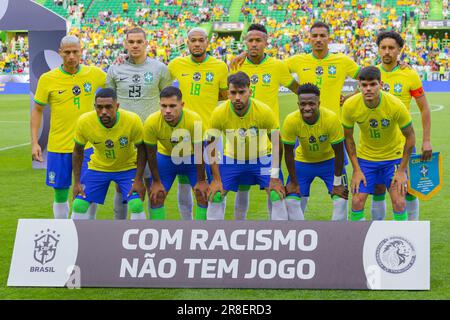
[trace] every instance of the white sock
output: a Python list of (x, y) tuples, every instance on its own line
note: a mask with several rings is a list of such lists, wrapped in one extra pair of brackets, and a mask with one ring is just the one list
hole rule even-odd
[(225, 213), (224, 208), (223, 201), (219, 203), (213, 202), (209, 201), (211, 202), (208, 202), (207, 215), (207, 220), (224, 220)]
[(420, 199), (416, 198), (413, 200), (406, 200), (406, 210), (408, 214), (408, 220), (411, 221), (418, 221), (419, 219), (419, 200)]
[(295, 196), (289, 196), (285, 199), (288, 215), (288, 219), (291, 220), (304, 220), (304, 215), (301, 208), (301, 201), (299, 197)]
[(386, 216), (386, 200), (376, 201), (373, 199), (372, 198), (371, 210), (372, 220), (384, 220)]
[(117, 220), (125, 220), (127, 219), (128, 211), (128, 207), (127, 203), (123, 203), (122, 196), (123, 195), (116, 190), (114, 196), (114, 219)]
[(347, 221), (348, 219), (348, 200), (346, 200), (337, 196), (336, 195), (333, 199), (333, 213), (332, 220), (335, 221)]
[(188, 184), (183, 184), (179, 183), (178, 186), (178, 191), (177, 195), (178, 199), (178, 208), (181, 216), (183, 220), (192, 220), (193, 202), (192, 192), (191, 191), (192, 187)]
[(89, 216), (87, 213), (82, 213), (72, 212), (72, 214), (71, 219), (76, 220), (89, 220), (90, 217)]
[(130, 218), (132, 220), (146, 220), (146, 213), (144, 212), (140, 212), (142, 213), (131, 213)]
[(54, 218), (57, 219), (68, 219), (69, 215), (69, 206), (68, 202), (60, 203), (53, 202), (53, 208)]
[(274, 201), (270, 204), (272, 205), (271, 214), (271, 220), (288, 220), (288, 214), (285, 200), (276, 200), (278, 201)]
[(89, 207), (87, 213), (88, 215), (90, 220), (94, 220), (96, 219), (96, 215), (97, 209), (98, 204), (94, 202), (92, 202)]
[(240, 191), (238, 190), (236, 194), (234, 209), (234, 212), (235, 220), (245, 220), (248, 211), (249, 205), (249, 191)]
[(301, 199), (301, 209), (303, 214), (307, 213), (306, 212), (306, 208), (308, 203), (309, 197), (308, 195), (308, 197), (304, 196), (302, 196)]

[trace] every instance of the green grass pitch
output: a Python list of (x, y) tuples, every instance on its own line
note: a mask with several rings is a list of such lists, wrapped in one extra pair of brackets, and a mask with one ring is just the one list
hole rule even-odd
[[(448, 158), (450, 151), (448, 126), (450, 122), (450, 93), (429, 93), (428, 97), (432, 111), (432, 143), (434, 150), (442, 152), (444, 163), (444, 186), (440, 193), (430, 201), (421, 201), (421, 220), (431, 220), (431, 291), (381, 291), (311, 290), (195, 289), (141, 289), (83, 288), (79, 290), (71, 290), (64, 288), (18, 288), (6, 287), (18, 218), (53, 218), (52, 209), (53, 190), (45, 185), (45, 171), (31, 169), (31, 149), (29, 143), (29, 97), (25, 95), (0, 95), (0, 218), (0, 299), (163, 299), (256, 299), (260, 300), (269, 299), (342, 299), (346, 300), (367, 299), (450, 299), (450, 254), (449, 237), (450, 225), (449, 212), (450, 194), (447, 190), (450, 179)], [(330, 220), (332, 206), (323, 183), (316, 180), (312, 187), (311, 196), (306, 215), (306, 219)], [(250, 197), (249, 219), (267, 220), (266, 194), (253, 186)], [(280, 95), (281, 117), (296, 109), (296, 100), (293, 94)], [(176, 198), (176, 183), (167, 199), (168, 219), (179, 219)], [(97, 219), (113, 219), (111, 188), (105, 204), (99, 207)], [(420, 150), (422, 135), (420, 117), (417, 107), (413, 105), (412, 109), (417, 138), (417, 145)], [(232, 219), (234, 194), (228, 197), (227, 210), (227, 219)], [(392, 220), (392, 212), (388, 203), (388, 219)], [(370, 205), (370, 201), (366, 206), (366, 215)], [(351, 165), (346, 168), (351, 174)]]

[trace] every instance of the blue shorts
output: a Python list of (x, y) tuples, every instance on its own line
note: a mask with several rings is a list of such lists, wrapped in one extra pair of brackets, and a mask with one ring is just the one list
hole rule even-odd
[[(47, 159), (47, 164), (46, 183), (47, 185), (56, 189), (66, 189), (71, 187), (72, 181), (72, 153), (60, 153), (48, 152)], [(87, 169), (87, 165), (93, 152), (93, 148), (88, 148), (90, 149), (85, 149), (83, 162), (81, 172), (81, 176), (82, 178)]]
[(173, 183), (177, 175), (182, 175), (187, 176), (189, 180), (189, 183), (193, 188), (197, 182), (197, 169), (196, 165), (194, 161), (194, 154), (190, 158), (186, 158), (191, 162), (189, 163), (185, 163), (175, 164), (172, 160), (171, 156), (163, 155), (157, 152), (157, 161), (158, 171), (163, 185), (167, 193), (171, 188)]
[(358, 162), (361, 169), (366, 179), (366, 188), (361, 182), (359, 189), (359, 193), (363, 193), (374, 194), (374, 189), (376, 184), (380, 184), (384, 185), (389, 189), (393, 178), (398, 166), (401, 162), (401, 159), (390, 160), (386, 161), (371, 161), (358, 158)]
[(118, 185), (122, 196), (122, 200), (124, 203), (135, 198), (139, 198), (139, 195), (135, 193), (128, 198), (128, 194), (131, 189), (136, 173), (136, 169), (126, 170), (128, 171), (112, 172), (105, 172), (88, 169), (84, 175), (84, 183), (85, 187), (84, 191), (86, 195), (86, 198), (82, 198), (81, 196), (77, 196), (77, 198), (85, 200), (89, 202), (94, 202), (99, 204), (103, 204), (111, 181), (113, 181)]
[[(224, 190), (237, 192), (239, 185), (259, 185), (261, 190), (269, 187), (270, 181), (271, 156), (267, 156), (262, 158), (258, 158), (256, 163), (250, 163), (250, 161), (240, 161), (224, 156), (223, 161), (219, 166), (220, 174)], [(283, 177), (281, 169), (279, 178), (283, 181)]]
[[(310, 188), (311, 184), (316, 177), (318, 177), (324, 181), (330, 195), (333, 187), (334, 175), (334, 168), (335, 158), (333, 158), (328, 160), (320, 162), (313, 163), (309, 163), (305, 162), (295, 161), (295, 169), (297, 177), (298, 182), (300, 187), (300, 191), (302, 196), (307, 197), (310, 195)], [(343, 185), (347, 187), (347, 177), (346, 172), (344, 166), (342, 175), (343, 177)], [(287, 181), (289, 184), (290, 176)]]

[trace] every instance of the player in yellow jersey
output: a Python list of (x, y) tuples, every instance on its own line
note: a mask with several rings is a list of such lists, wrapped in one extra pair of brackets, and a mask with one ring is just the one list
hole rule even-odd
[[(220, 163), (213, 151), (211, 155), (216, 161), (210, 164), (213, 177), (210, 187), (207, 220), (224, 220), (223, 196), (229, 191), (237, 191), (239, 185), (259, 185), (261, 189), (266, 189), (269, 196), (269, 204), (273, 205), (271, 212), (271, 220), (287, 220), (287, 214), (283, 199), (285, 195), (280, 168), (279, 127), (271, 109), (265, 104), (255, 99), (251, 99), (250, 78), (243, 72), (239, 72), (228, 77), (229, 99), (216, 108), (213, 112), (208, 133), (211, 138), (210, 144), (224, 133), (224, 156)], [(284, 212), (279, 208), (279, 206), (284, 206)]]
[[(420, 111), (423, 131), (422, 150), (422, 161), (431, 160), (432, 148), (430, 140), (431, 132), (431, 118), (429, 105), (419, 76), (415, 70), (411, 68), (407, 68), (401, 69), (399, 62), (399, 57), (404, 46), (404, 41), (400, 35), (394, 31), (387, 31), (379, 34), (376, 41), (379, 50), (379, 54), (382, 63), (377, 67), (381, 70), (382, 90), (391, 93), (400, 99), (410, 111), (411, 98), (414, 98)], [(375, 191), (372, 203), (372, 219), (377, 220), (383, 220), (386, 214), (386, 206), (385, 197), (386, 187), (380, 184), (375, 187)], [(406, 204), (409, 220), (419, 220), (419, 200), (414, 195), (406, 194)]]
[(151, 206), (150, 213), (150, 219), (165, 219), (165, 211), (164, 206), (165, 198), (171, 187), (177, 175), (186, 175), (196, 195), (197, 205), (195, 220), (205, 220), (207, 203), (206, 194), (208, 187), (206, 180), (205, 167), (203, 159), (203, 128), (201, 117), (193, 111), (183, 108), (182, 93), (178, 88), (170, 86), (163, 89), (160, 94), (160, 111), (154, 113), (147, 118), (144, 125), (144, 141), (146, 145), (148, 163), (152, 176), (152, 182), (149, 193)]
[[(309, 196), (311, 183), (317, 176), (324, 181), (333, 200), (333, 211), (332, 220), (347, 220), (347, 204), (348, 198), (347, 179), (344, 166), (344, 133), (338, 116), (333, 112), (325, 108), (320, 108), (320, 91), (318, 87), (312, 84), (304, 84), (299, 86), (298, 95), (298, 102), (299, 110), (289, 114), (284, 121), (281, 133), (285, 151), (285, 160), (289, 175), (286, 191), (287, 195), (286, 204), (290, 220), (304, 220), (304, 215), (301, 209), (300, 196)], [(299, 144), (296, 149), (294, 162), (294, 150), (297, 139)]]
[[(189, 31), (188, 36), (187, 44), (190, 54), (185, 57), (179, 57), (171, 61), (168, 66), (171, 76), (179, 82), (179, 87), (182, 93), (185, 105), (185, 109), (194, 111), (199, 114), (202, 120), (205, 124), (209, 124), (211, 113), (217, 105), (219, 100), (227, 100), (227, 82), (228, 68), (225, 63), (207, 54), (208, 38), (206, 31), (201, 28), (194, 28)], [(186, 176), (179, 176), (178, 182), (178, 204), (179, 210), (184, 220), (192, 220), (192, 213), (193, 203), (190, 184)]]
[[(124, 201), (128, 202), (132, 220), (142, 220), (146, 218), (143, 203), (145, 188), (143, 184), (143, 176), (146, 156), (143, 141), (143, 125), (138, 115), (132, 112), (119, 109), (116, 92), (109, 87), (98, 91), (95, 97), (95, 110), (84, 114), (77, 121), (74, 138), (75, 142), (73, 153), (73, 162), (74, 180), (73, 195), (75, 199), (73, 203), (72, 219), (89, 219), (87, 212), (90, 203), (103, 204), (110, 184), (113, 180), (119, 187)], [(81, 183), (81, 167), (83, 159), (84, 146), (89, 142), (93, 145), (94, 152), (88, 164), (88, 169), (83, 175), (84, 189)]]
[[(53, 187), (55, 192), (53, 210), (55, 218), (68, 218), (69, 211), (68, 196), (71, 184), (72, 166), (73, 138), (76, 120), (84, 113), (93, 110), (94, 96), (97, 89), (104, 86), (106, 81), (106, 75), (100, 68), (80, 65), (81, 53), (81, 45), (79, 39), (74, 36), (66, 36), (61, 41), (59, 53), (63, 60), (63, 64), (59, 67), (43, 74), (39, 79), (30, 121), (31, 133), (32, 159), (42, 162), (42, 150), (38, 142), (38, 137), (44, 110), (46, 105), (50, 105), (50, 112), (51, 116), (48, 143), (47, 170), (46, 181), (47, 185)], [(95, 207), (89, 210), (95, 212)], [(86, 153), (87, 159), (90, 154)]]
[[(410, 114), (402, 102), (394, 96), (388, 93), (381, 93), (381, 74), (378, 68), (373, 66), (364, 68), (359, 73), (359, 86), (361, 93), (357, 94), (345, 101), (342, 112), (342, 120), (346, 142), (347, 151), (353, 167), (353, 174), (351, 184), (351, 190), (353, 194), (351, 217), (352, 221), (364, 220), (364, 206), (368, 196), (374, 192), (375, 184), (380, 183), (388, 186), (393, 208), (395, 220), (407, 220), (405, 197), (407, 190), (407, 176), (406, 172), (408, 161), (415, 144), (415, 137)], [(357, 123), (360, 129), (360, 139), (357, 151), (353, 137), (354, 123)]]
[[(280, 86), (284, 86), (296, 94), (298, 87), (298, 83), (289, 72), (287, 65), (283, 62), (266, 54), (265, 51), (268, 45), (268, 34), (266, 29), (263, 25), (257, 24), (253, 24), (249, 26), (245, 40), (247, 51), (243, 63), (231, 72), (241, 71), (246, 73), (250, 78), (250, 88), (252, 92), (252, 98), (256, 99), (263, 102), (271, 108), (276, 120), (278, 127), (280, 122), (279, 117), (280, 117), (278, 95)], [(249, 186), (241, 185), (236, 195), (235, 206), (235, 215), (236, 219), (245, 219), (248, 210), (249, 198)]]
[(291, 73), (296, 73), (300, 84), (307, 83), (312, 83), (319, 87), (322, 93), (327, 93), (320, 96), (320, 103), (323, 108), (327, 108), (334, 112), (339, 116), (340, 114), (340, 106), (341, 92), (345, 81), (347, 77), (356, 79), (360, 68), (351, 58), (341, 53), (330, 53), (328, 45), (330, 41), (330, 28), (326, 23), (320, 22), (315, 22), (310, 29), (310, 41), (312, 48), (312, 53), (295, 55), (287, 59), (286, 62)]

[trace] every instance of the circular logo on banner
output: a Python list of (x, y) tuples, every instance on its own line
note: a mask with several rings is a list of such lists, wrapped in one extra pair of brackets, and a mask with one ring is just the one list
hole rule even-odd
[(416, 258), (416, 254), (415, 250), (413, 246), (407, 239), (400, 237), (392, 237), (385, 239), (378, 245), (376, 252), (376, 259), (379, 266), (385, 271), (389, 273), (397, 274), (405, 272), (411, 268), (415, 262)]

